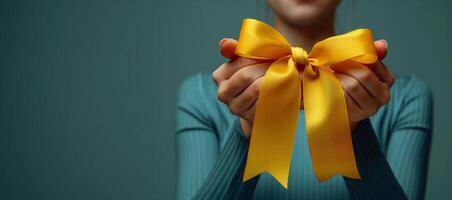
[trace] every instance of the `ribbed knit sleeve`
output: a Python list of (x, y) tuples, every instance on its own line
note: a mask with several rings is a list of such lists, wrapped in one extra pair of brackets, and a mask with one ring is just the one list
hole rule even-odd
[(250, 199), (257, 183), (258, 177), (244, 183), (243, 184), (242, 179), (248, 146), (248, 141), (241, 130), (239, 118), (235, 119), (229, 134), (222, 134), (229, 136), (221, 150), (219, 145), (218, 136), (214, 127), (206, 114), (206, 97), (201, 87), (195, 78), (185, 80), (180, 89), (176, 115), (177, 119), (176, 125), (177, 167), (178, 178), (177, 199)]
[(347, 188), (352, 199), (423, 199), (425, 194), (428, 162), (432, 132), (432, 96), (430, 92), (422, 82), (415, 79), (411, 79), (406, 84), (402, 84), (409, 90), (399, 90), (399, 93), (391, 94), (397, 98), (404, 97), (399, 102), (394, 122), (391, 127), (389, 142), (386, 151), (386, 155), (381, 149), (373, 128), (369, 120), (365, 120), (359, 124), (352, 134), (356, 159), (362, 180), (355, 180), (344, 178)]
[(391, 101), (370, 118), (362, 121), (353, 131), (352, 136), (354, 149), (357, 163), (362, 179), (358, 180), (337, 177), (323, 183), (318, 182), (309, 166), (309, 155), (308, 148), (300, 148), (307, 144), (306, 137), (302, 137), (305, 132), (303, 128), (299, 129), (298, 138), (295, 142), (297, 155), (304, 155), (293, 157), (290, 176), (291, 186), (288, 190), (284, 189), (271, 177), (262, 175), (243, 183), (242, 179), (249, 144), (240, 127), (239, 119), (228, 112), (226, 107), (216, 99), (216, 87), (208, 74), (198, 75), (191, 77), (182, 83), (179, 93), (176, 116), (177, 176), (177, 199), (250, 199), (254, 196), (260, 199), (294, 199), (306, 197), (310, 199), (345, 199), (349, 197), (353, 199), (423, 199), (425, 195), (427, 171), (432, 133), (432, 112), (433, 108), (432, 95), (423, 82), (413, 77), (398, 77), (391, 90)]

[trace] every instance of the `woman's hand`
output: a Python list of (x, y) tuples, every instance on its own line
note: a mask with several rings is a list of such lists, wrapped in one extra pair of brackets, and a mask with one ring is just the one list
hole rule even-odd
[[(263, 76), (271, 63), (264, 63), (254, 60), (237, 57), (234, 53), (238, 41), (231, 39), (223, 39), (220, 43), (220, 52), (225, 57), (232, 60), (225, 63), (212, 73), (212, 77), (218, 87), (217, 93), (219, 100), (228, 105), (231, 112), (240, 117), (241, 125), (242, 129), (246, 136), (250, 137), (256, 106), (256, 101), (258, 97), (260, 86)], [(386, 104), (390, 99), (389, 89), (392, 85), (394, 81), (394, 77), (384, 64), (379, 61), (367, 67), (360, 67), (356, 65), (336, 65), (330, 67), (335, 75), (341, 83), (345, 94), (351, 129), (353, 130), (360, 121), (369, 117), (376, 113), (378, 108)], [(387, 48), (387, 43), (383, 40), (375, 41), (375, 46), (380, 61), (386, 56)]]
[(212, 77), (218, 87), (217, 94), (219, 100), (228, 105), (230, 112), (240, 117), (241, 126), (243, 131), (248, 138), (250, 136), (256, 107), (256, 101), (259, 94), (259, 90), (263, 76), (271, 63), (264, 63), (254, 60), (237, 57), (234, 53), (237, 43), (237, 41), (230, 39), (223, 39), (220, 43), (220, 51), (223, 56), (232, 60), (223, 64), (212, 73)]
[[(343, 88), (346, 99), (347, 108), (350, 124), (352, 130), (357, 126), (360, 121), (369, 117), (375, 114), (381, 106), (386, 105), (390, 98), (389, 88), (393, 85), (395, 79), (393, 75), (385, 65), (382, 62), (378, 61), (377, 62), (366, 67), (364, 67), (350, 63), (349, 65), (345, 64), (330, 66), (334, 74), (340, 81)], [(388, 46), (385, 40), (379, 40), (374, 43), (379, 59), (382, 60), (386, 55)]]

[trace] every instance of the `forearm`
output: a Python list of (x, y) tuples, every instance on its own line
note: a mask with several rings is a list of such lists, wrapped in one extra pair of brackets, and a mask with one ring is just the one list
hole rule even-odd
[[(213, 166), (205, 180), (197, 191), (193, 199), (250, 199), (253, 193), (259, 177), (257, 177), (244, 183), (242, 179), (246, 158), (249, 143), (241, 131), (239, 120), (236, 120), (233, 125), (232, 131), (230, 136), (221, 152), (218, 155)], [(189, 199), (192, 197), (180, 197)]]
[(351, 199), (407, 199), (407, 197), (395, 176), (390, 166), (387, 161), (385, 156), (380, 148), (379, 144), (369, 120), (368, 118), (359, 124), (354, 130), (352, 134), (354, 148), (356, 160), (361, 177), (361, 180), (355, 180), (344, 177), (345, 182)]

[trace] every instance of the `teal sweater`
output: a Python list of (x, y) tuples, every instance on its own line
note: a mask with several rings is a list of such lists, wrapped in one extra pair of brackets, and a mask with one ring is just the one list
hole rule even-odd
[(176, 119), (177, 165), (177, 199), (309, 199), (424, 199), (428, 161), (432, 132), (432, 95), (424, 83), (413, 77), (404, 76), (398, 77), (391, 89), (391, 100), (373, 116), (361, 122), (352, 134), (355, 155), (362, 180), (353, 180), (338, 175), (325, 182), (319, 183), (314, 176), (307, 142), (304, 111), (300, 110), (287, 191), (269, 175), (265, 173), (246, 182), (242, 182), (242, 178), (249, 142), (242, 133), (238, 117), (230, 113), (227, 106), (217, 100), (216, 92), (217, 88), (212, 79), (210, 73), (199, 73), (184, 80), (179, 90)]

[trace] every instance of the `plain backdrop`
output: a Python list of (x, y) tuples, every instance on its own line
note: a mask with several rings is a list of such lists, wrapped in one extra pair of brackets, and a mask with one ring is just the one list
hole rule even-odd
[[(254, 0), (203, 0), (181, 1), (170, 0), (112, 1), (87, 0), (81, 1), (44, 0), (40, 1), (0, 1), (0, 199), (175, 199), (176, 163), (174, 123), (177, 88), (183, 79), (199, 71), (211, 71), (225, 61), (218, 53), (218, 41), (224, 37), (237, 37), (243, 17), (257, 18), (271, 23), (271, 15), (264, 1)], [(427, 199), (446, 199), (452, 197), (452, 146), (452, 122), (451, 118), (452, 84), (452, 1), (442, 0), (384, 0), (380, 1), (364, 0), (344, 0), (339, 8), (337, 31), (343, 33), (360, 27), (373, 29), (375, 39), (384, 38), (389, 42), (389, 53), (385, 62), (397, 74), (415, 75), (426, 82), (434, 93), (434, 133), (428, 178)]]

